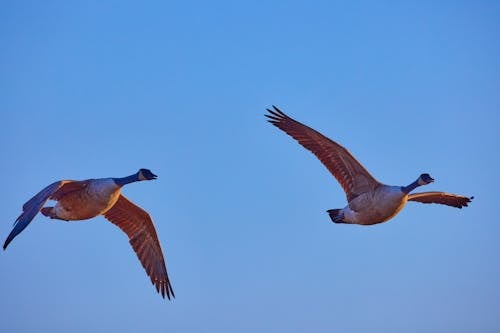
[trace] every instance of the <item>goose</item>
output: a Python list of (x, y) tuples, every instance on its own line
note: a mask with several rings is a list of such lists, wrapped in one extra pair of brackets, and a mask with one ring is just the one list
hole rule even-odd
[(389, 220), (399, 213), (408, 201), (415, 201), (423, 203), (435, 203), (460, 208), (467, 206), (473, 198), (460, 195), (434, 191), (410, 194), (417, 187), (432, 183), (434, 179), (427, 173), (423, 173), (413, 182), (406, 186), (392, 186), (383, 184), (376, 180), (351, 154), (347, 149), (313, 129), (289, 117), (274, 105), (273, 110), (265, 109), (270, 113), (266, 115), (269, 122), (292, 137), (305, 148), (313, 153), (339, 182), (346, 195), (348, 203), (344, 208), (327, 210), (332, 222), (363, 225), (372, 225), (384, 222)]
[[(122, 187), (133, 182), (156, 179), (158, 177), (147, 169), (140, 169), (137, 173), (121, 178), (111, 178), (89, 179), (81, 181), (71, 180), (59, 180), (47, 186), (23, 205), (23, 211), (16, 221), (3, 246), (4, 251), (12, 240), (27, 227), (40, 210), (43, 215), (56, 220), (71, 221), (86, 220), (101, 215), (124, 231), (127, 235), (132, 246), (151, 281), (163, 298), (175, 297), (168, 275), (163, 254), (152, 219), (148, 213), (127, 199), (121, 192)], [(57, 202), (53, 207), (42, 207), (49, 199)]]

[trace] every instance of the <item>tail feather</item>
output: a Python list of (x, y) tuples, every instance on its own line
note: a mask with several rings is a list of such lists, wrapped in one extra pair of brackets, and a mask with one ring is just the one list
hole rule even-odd
[(344, 217), (344, 216), (341, 211), (343, 210), (341, 209), (329, 209), (331, 210), (327, 210), (327, 212), (329, 215), (333, 223), (346, 223), (343, 221)]
[(43, 207), (40, 211), (43, 215), (51, 218), (54, 218), (53, 207)]

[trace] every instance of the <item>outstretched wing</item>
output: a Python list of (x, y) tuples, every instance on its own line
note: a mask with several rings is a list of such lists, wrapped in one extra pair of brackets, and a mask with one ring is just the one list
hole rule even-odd
[(348, 150), (315, 130), (291, 118), (274, 106), (274, 110), (266, 109), (270, 114), (265, 115), (270, 119), (268, 121), (291, 136), (296, 140), (305, 148), (312, 152), (326, 167), (341, 185), (349, 201), (362, 193), (371, 191), (381, 185), (350, 153)]
[(85, 186), (85, 182), (81, 182), (69, 180), (62, 180), (53, 183), (47, 186), (27, 202), (23, 206), (23, 213), (18, 217), (14, 223), (14, 227), (4, 243), (3, 247), (4, 251), (6, 248), (13, 239), (26, 228), (40, 210), (48, 199), (58, 200), (63, 195), (69, 192), (80, 189)]
[(173, 290), (168, 277), (164, 258), (160, 244), (151, 218), (149, 214), (141, 208), (134, 204), (121, 194), (118, 200), (113, 207), (108, 210), (104, 215), (109, 221), (116, 225), (128, 235), (130, 243), (131, 244), (147, 274), (159, 293), (165, 298), (165, 293), (168, 298), (175, 297)]
[(468, 205), (474, 197), (470, 197), (442, 192), (424, 192), (420, 193), (416, 193), (408, 195), (408, 201), (415, 201), (423, 203), (433, 203), (442, 204), (458, 208), (467, 207)]

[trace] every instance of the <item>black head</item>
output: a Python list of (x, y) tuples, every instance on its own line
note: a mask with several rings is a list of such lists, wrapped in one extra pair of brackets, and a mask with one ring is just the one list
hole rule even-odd
[(157, 178), (158, 177), (154, 174), (148, 169), (141, 168), (138, 172), (138, 178), (141, 180), (152, 180)]
[(425, 173), (420, 175), (418, 181), (420, 185), (425, 185), (434, 182), (434, 179), (427, 173)]

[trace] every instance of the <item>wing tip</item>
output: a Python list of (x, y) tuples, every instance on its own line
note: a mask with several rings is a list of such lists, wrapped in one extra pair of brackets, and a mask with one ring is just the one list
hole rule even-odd
[(155, 285), (158, 293), (161, 294), (162, 298), (165, 299), (165, 295), (169, 301), (174, 300), (175, 296), (174, 292), (169, 280), (168, 279), (165, 281), (161, 281), (156, 283)]
[(270, 112), (269, 113), (264, 115), (269, 118), (268, 121), (273, 124), (276, 125), (282, 121), (288, 118), (288, 116), (277, 107), (275, 105), (271, 105), (273, 109), (266, 108), (266, 111)]
[(172, 299), (176, 297), (169, 279), (168, 280), (168, 276), (164, 277), (166, 278), (160, 280), (156, 280), (152, 277), (151, 280), (152, 284), (154, 285), (157, 292), (157, 293), (161, 295), (163, 299), (165, 299), (165, 295), (169, 301), (174, 300)]
[(17, 234), (13, 235), (13, 232), (11, 232), (5, 241), (3, 245), (3, 250), (5, 251), (8, 246), (15, 237), (16, 235), (17, 237)]
[(464, 207), (468, 207), (469, 203), (471, 203), (474, 198), (474, 196), (470, 196), (472, 197), (465, 197), (464, 202), (463, 200), (463, 204), (458, 207), (460, 209)]

